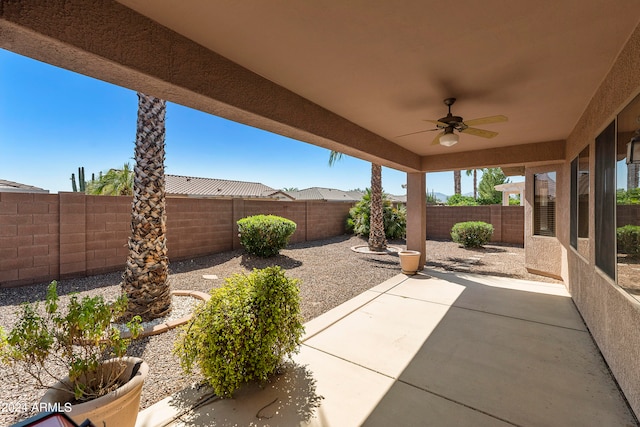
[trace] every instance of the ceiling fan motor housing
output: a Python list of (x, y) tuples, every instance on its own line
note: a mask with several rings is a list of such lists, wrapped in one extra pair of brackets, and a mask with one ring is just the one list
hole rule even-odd
[(464, 123), (462, 117), (458, 116), (454, 116), (450, 113), (445, 117), (438, 119), (437, 127), (443, 129), (447, 127), (452, 127), (459, 131), (466, 129), (468, 127)]

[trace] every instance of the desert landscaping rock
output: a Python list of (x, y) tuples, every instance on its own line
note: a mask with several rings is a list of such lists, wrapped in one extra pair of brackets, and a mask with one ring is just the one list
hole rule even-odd
[[(170, 262), (170, 279), (171, 289), (197, 291), (207, 294), (214, 288), (222, 286), (225, 278), (237, 273), (247, 273), (255, 269), (279, 264), (290, 277), (300, 279), (301, 311), (305, 322), (319, 315), (400, 273), (399, 259), (396, 252), (384, 256), (353, 252), (351, 247), (366, 245), (366, 240), (356, 237), (340, 236), (334, 238), (291, 245), (277, 256), (265, 259), (246, 254), (241, 249), (198, 258)], [(556, 280), (527, 273), (524, 267), (524, 249), (516, 246), (491, 245), (478, 249), (464, 249), (451, 242), (428, 240), (426, 250), (427, 268), (451, 271), (460, 271), (558, 283)], [(143, 388), (141, 408), (145, 408), (201, 379), (197, 376), (187, 377), (182, 372), (178, 360), (172, 353), (173, 344), (180, 331), (179, 327), (136, 340), (130, 348), (130, 355), (143, 358), (150, 365), (150, 372)], [(63, 304), (71, 292), (78, 292), (80, 297), (101, 295), (110, 300), (119, 294), (122, 271), (95, 276), (59, 281), (58, 290)], [(17, 288), (0, 289), (0, 324), (7, 330), (13, 326), (20, 303), (44, 300), (47, 283)], [(26, 403), (28, 408), (38, 402), (44, 391), (15, 380), (15, 374), (7, 367), (0, 365), (0, 375), (4, 379), (0, 394), (0, 402)], [(30, 416), (33, 412), (20, 410), (13, 413), (0, 413), (0, 425), (8, 425)], [(388, 242), (396, 247), (404, 249), (404, 241)], [(221, 280), (207, 280), (203, 275), (217, 275)], [(474, 257), (474, 263), (459, 262)]]

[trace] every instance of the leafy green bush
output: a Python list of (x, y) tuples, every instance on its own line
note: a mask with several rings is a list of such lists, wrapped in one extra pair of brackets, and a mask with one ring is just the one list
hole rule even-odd
[(618, 252), (627, 254), (636, 257), (640, 257), (640, 226), (634, 225), (625, 225), (617, 228), (617, 238)]
[[(84, 297), (79, 300), (77, 295), (72, 295), (65, 310), (66, 314), (61, 313), (57, 288), (57, 282), (53, 281), (49, 286), (46, 297), (44, 315), (37, 304), (23, 304), (16, 324), (8, 334), (0, 326), (0, 362), (15, 368), (19, 367), (36, 381), (37, 387), (45, 387), (50, 380), (62, 381), (65, 374), (70, 378), (64, 385), (71, 394), (80, 402), (86, 401), (105, 395), (122, 385), (117, 379), (125, 369), (125, 363), (118, 363), (107, 365), (103, 363), (113, 357), (120, 358), (125, 355), (131, 340), (121, 336), (120, 330), (111, 324), (125, 312), (128, 300), (124, 294), (112, 303), (105, 302), (102, 296)], [(137, 337), (142, 329), (140, 316), (136, 316), (126, 325), (132, 336)]]
[(448, 197), (446, 205), (451, 206), (475, 206), (479, 205), (478, 201), (471, 196), (464, 196), (459, 194), (455, 194)]
[(628, 190), (620, 189), (617, 190), (617, 204), (622, 205), (635, 205), (640, 204), (640, 188), (632, 188)]
[(177, 340), (174, 351), (179, 357), (182, 368), (189, 374), (196, 365), (218, 396), (230, 396), (245, 382), (253, 380), (265, 381), (281, 365), (285, 358), (297, 352), (304, 329), (300, 316), (298, 279), (288, 279), (279, 266), (256, 270), (249, 275), (237, 274), (227, 279), (223, 287), (212, 290), (211, 299), (197, 309), (192, 320), (185, 326)]
[(491, 239), (494, 229), (492, 225), (481, 221), (469, 221), (455, 224), (451, 230), (451, 234), (453, 241), (462, 245), (465, 247), (480, 247), (487, 243)]
[[(348, 232), (352, 232), (357, 235), (365, 236), (369, 236), (370, 228), (371, 191), (367, 188), (363, 197), (349, 212), (346, 223), (346, 228)], [(385, 235), (387, 239), (394, 239), (403, 238), (406, 233), (406, 207), (402, 205), (395, 209), (384, 193), (383, 195), (383, 216)]]
[(256, 215), (240, 219), (237, 223), (239, 232), (240, 241), (247, 252), (263, 257), (269, 257), (278, 254), (280, 250), (285, 248), (291, 235), (296, 231), (296, 223), (288, 219), (273, 215)]

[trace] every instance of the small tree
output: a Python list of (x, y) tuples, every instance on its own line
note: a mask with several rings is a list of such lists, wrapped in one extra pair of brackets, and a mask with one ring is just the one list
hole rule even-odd
[(483, 170), (483, 174), (478, 187), (481, 201), (479, 202), (482, 204), (499, 204), (502, 200), (502, 192), (495, 190), (495, 186), (501, 184), (508, 183), (509, 181), (500, 168), (487, 168)]
[[(403, 238), (406, 233), (406, 208), (402, 206), (394, 208), (384, 192), (382, 195), (384, 231), (386, 238), (392, 239)], [(369, 236), (370, 230), (371, 194), (371, 190), (367, 188), (362, 199), (350, 210), (346, 225), (347, 231), (352, 232), (357, 235), (365, 236)]]
[(87, 187), (87, 194), (98, 195), (109, 195), (113, 196), (128, 195), (133, 195), (134, 173), (129, 163), (125, 163), (122, 169), (111, 169), (104, 174), (101, 173), (98, 180), (92, 180)]

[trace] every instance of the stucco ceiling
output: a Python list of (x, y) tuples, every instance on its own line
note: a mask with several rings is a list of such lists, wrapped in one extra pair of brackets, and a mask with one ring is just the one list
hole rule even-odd
[[(179, 4), (171, 0), (120, 0), (121, 3), (264, 77), (377, 134), (420, 155), (428, 155), (565, 139), (572, 130), (627, 39), (640, 20), (640, 3), (636, 0), (577, 0), (522, 2), (503, 0), (466, 0), (448, 3), (424, 1), (283, 1), (226, 1), (192, 0)], [(457, 97), (453, 112), (467, 119), (503, 114), (508, 116), (509, 122), (477, 126), (500, 133), (496, 138), (487, 139), (464, 134), (456, 146), (448, 148), (430, 144), (436, 132), (397, 137), (404, 134), (431, 128), (423, 119), (437, 119), (447, 114), (443, 98)]]

